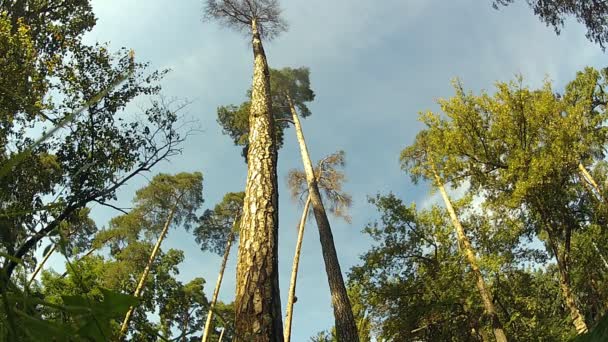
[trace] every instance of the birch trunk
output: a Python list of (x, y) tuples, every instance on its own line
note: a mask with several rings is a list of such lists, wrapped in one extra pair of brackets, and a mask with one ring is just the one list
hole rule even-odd
[(215, 307), (219, 293), (225, 269), (234, 237), (234, 233), (232, 232), (228, 235), (228, 239), (220, 269), (213, 295), (210, 305), (209, 310), (204, 329), (203, 337), (202, 338), (202, 342), (206, 342), (209, 336), (211, 329), (211, 324), (213, 315), (213, 311)]
[(497, 342), (506, 342), (507, 338), (494, 306), (491, 295), (481, 274), (473, 248), (467, 236), (465, 235), (464, 230), (457, 216), (441, 180), (437, 172), (433, 166), (433, 174), (438, 188), (444, 201), (445, 205), (457, 234), (459, 244), (476, 278), (476, 285), (481, 297), (487, 315), (491, 318), (493, 332)]
[(297, 112), (291, 99), (287, 93), (287, 97), (292, 115), (299, 145), (312, 205), (319, 232), (323, 256), (330, 289), (335, 320), (336, 333), (338, 341), (343, 342), (359, 342), (358, 332), (342, 275), (336, 251), (329, 221), (323, 204), (321, 198), (311, 160), (307, 148), (302, 129)]
[[(141, 293), (143, 290), (145, 282), (148, 276), (151, 269), (153, 263), (160, 249), (160, 246), (165, 237), (167, 233), (174, 215), (177, 208), (176, 204), (171, 210), (167, 219), (159, 236), (155, 245), (154, 246), (149, 258), (146, 266), (140, 278), (137, 286), (134, 293), (134, 297), (140, 297)], [(126, 333), (135, 308), (132, 305), (129, 309), (125, 317), (121, 326), (120, 335), (119, 333), (120, 339), (124, 338)]]
[(293, 308), (299, 264), (301, 249), (307, 217), (309, 211), (311, 200), (310, 196), (308, 196), (303, 211), (298, 229), (298, 235), (292, 269), (286, 313), (284, 333), (284, 338), (285, 342), (290, 342), (290, 338), (293, 314)]
[(269, 70), (257, 25), (254, 19), (252, 25), (252, 41), (254, 57), (254, 67), (249, 124), (249, 146), (247, 156), (248, 168), (238, 254), (235, 308), (235, 319), (236, 342), (283, 342), (283, 331), (278, 274), (278, 207), (277, 156), (274, 121), (271, 110), (271, 104)]

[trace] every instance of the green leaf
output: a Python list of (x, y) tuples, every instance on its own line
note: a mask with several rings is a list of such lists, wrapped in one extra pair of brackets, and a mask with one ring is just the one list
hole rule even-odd
[(107, 289), (101, 288), (101, 291), (104, 297), (104, 299), (100, 306), (101, 311), (106, 312), (109, 314), (116, 316), (120, 316), (124, 315), (128, 311), (131, 306), (135, 306), (141, 301), (136, 297), (116, 292)]
[(13, 309), (15, 313), (20, 316), (22, 326), (26, 334), (38, 341), (38, 340), (43, 341), (54, 340), (66, 341), (73, 340), (73, 336), (75, 335), (75, 331), (69, 326), (55, 323), (30, 316), (17, 309)]
[(53, 244), (50, 244), (46, 246), (43, 251), (43, 256), (47, 256), (49, 252), (53, 246)]

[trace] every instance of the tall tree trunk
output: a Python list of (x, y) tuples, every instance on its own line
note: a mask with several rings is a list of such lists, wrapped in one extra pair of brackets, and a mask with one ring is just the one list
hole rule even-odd
[(218, 277), (214, 291), (210, 305), (203, 333), (202, 342), (206, 342), (209, 336), (211, 329), (211, 324), (213, 315), (213, 311), (215, 307), (219, 293), (225, 269), (234, 237), (234, 233), (232, 231), (228, 237), (226, 246)]
[(293, 307), (295, 295), (296, 285), (301, 249), (307, 217), (309, 210), (312, 197), (308, 196), (306, 201), (304, 207), (298, 229), (298, 235), (292, 269), (288, 299), (285, 322), (284, 335), (285, 342), (289, 342), (290, 338), (293, 314)]
[[(177, 204), (170, 210), (169, 215), (157, 240), (150, 255), (146, 266), (140, 278), (137, 286), (134, 293), (134, 297), (140, 297), (144, 287), (145, 282), (150, 271), (153, 263), (160, 249), (161, 244), (166, 236), (174, 215), (177, 208)], [(126, 314), (122, 324), (119, 336), (119, 340), (120, 339), (124, 338), (134, 311), (135, 307), (131, 306)]]
[(271, 110), (270, 83), (268, 66), (256, 22), (252, 20), (252, 41), (254, 56), (254, 67), (249, 124), (249, 146), (247, 154), (248, 168), (238, 254), (235, 308), (235, 341), (254, 342), (283, 342), (283, 332), (278, 272), (278, 209), (277, 156), (274, 121)]
[(54, 244), (52, 248), (46, 254), (41, 262), (36, 268), (30, 279), (27, 284), (28, 288), (34, 280), (37, 275), (41, 270), (44, 265), (52, 254), (56, 249), (58, 244)]
[(453, 225), (457, 233), (458, 241), (471, 268), (476, 278), (476, 285), (482, 299), (486, 313), (491, 319), (493, 332), (497, 342), (506, 342), (507, 338), (493, 303), (491, 294), (486, 285), (478, 265), (476, 256), (472, 246), (467, 236), (465, 235), (464, 230), (457, 216), (442, 182), (433, 165), (433, 174), (438, 188), (441, 194)]
[(558, 268), (560, 288), (568, 309), (569, 309), (572, 322), (578, 334), (583, 334), (589, 331), (583, 316), (577, 306), (574, 295), (571, 288), (567, 262), (567, 253), (563, 254), (559, 252), (556, 242), (549, 228), (548, 230), (547, 228), (549, 244), (555, 256)]
[(330, 289), (335, 320), (336, 333), (338, 341), (343, 342), (358, 342), (359, 338), (357, 328), (349, 299), (341, 271), (335, 247), (330, 224), (321, 197), (318, 187), (311, 160), (309, 155), (298, 115), (292, 100), (287, 93), (287, 97), (292, 115), (297, 137), (299, 144), (312, 206), (319, 232), (323, 256)]

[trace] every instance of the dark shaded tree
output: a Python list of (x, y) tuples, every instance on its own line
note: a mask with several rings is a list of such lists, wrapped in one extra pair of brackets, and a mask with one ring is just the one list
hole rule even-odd
[[(525, 0), (540, 20), (548, 26), (552, 26), (558, 35), (561, 31), (567, 18), (572, 17), (587, 28), (586, 37), (591, 41), (598, 44), (604, 51), (608, 42), (608, 3), (602, 0)], [(501, 6), (506, 6), (516, 1), (514, 0), (493, 0), (493, 7), (497, 9)]]

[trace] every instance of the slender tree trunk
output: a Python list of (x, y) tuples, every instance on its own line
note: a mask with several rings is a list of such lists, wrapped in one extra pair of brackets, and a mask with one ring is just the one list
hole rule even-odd
[(292, 269), (288, 299), (285, 322), (284, 337), (285, 342), (289, 342), (290, 338), (293, 314), (293, 307), (295, 295), (296, 285), (301, 249), (307, 217), (309, 210), (311, 201), (311, 197), (309, 195), (305, 203), (298, 229), (298, 235)]
[[(140, 278), (137, 286), (134, 293), (134, 297), (140, 297), (144, 287), (147, 278), (151, 269), (153, 263), (157, 255), (160, 250), (160, 246), (164, 239), (167, 233), (178, 205), (175, 205), (171, 210), (162, 230), (152, 251), (149, 258), (146, 266)], [(135, 307), (131, 306), (126, 314), (122, 324), (119, 336), (120, 336), (120, 339), (124, 338), (134, 311)]]
[(302, 129), (297, 112), (288, 93), (287, 98), (289, 103), (295, 127), (309, 190), (309, 194), (319, 232), (322, 250), (324, 260), (332, 299), (332, 304), (334, 312), (337, 340), (341, 342), (359, 342), (358, 332), (337, 256), (330, 224), (321, 198), (312, 164), (307, 148)]
[(56, 249), (58, 244), (54, 244), (52, 248), (46, 254), (41, 262), (36, 268), (30, 279), (27, 284), (28, 288), (34, 280), (37, 275), (41, 270), (44, 265), (52, 254)]
[(226, 328), (222, 327), (220, 335), (218, 339), (218, 342), (222, 342), (225, 331), (225, 329)]
[(445, 188), (437, 172), (433, 166), (433, 172), (436, 184), (440, 192), (445, 203), (446, 208), (449, 214), (453, 225), (457, 233), (459, 244), (476, 278), (476, 285), (482, 299), (486, 313), (491, 319), (493, 331), (497, 342), (506, 342), (507, 338), (502, 325), (500, 321), (493, 303), (491, 294), (487, 287), (480, 270), (477, 261), (477, 259), (472, 246), (467, 236), (465, 235), (464, 230), (457, 216), (445, 189)]
[(562, 255), (559, 251), (555, 240), (549, 229), (547, 228), (549, 244), (555, 256), (558, 268), (560, 288), (568, 309), (569, 309), (572, 322), (578, 334), (582, 334), (589, 331), (583, 316), (577, 306), (574, 295), (571, 289), (570, 283), (570, 279), (567, 267), (566, 255)]
[(249, 140), (249, 146), (247, 154), (248, 168), (238, 254), (235, 307), (236, 335), (234, 340), (238, 342), (283, 342), (283, 331), (278, 274), (278, 209), (277, 156), (274, 121), (271, 110), (271, 104), (269, 70), (256, 22), (252, 20), (252, 41), (254, 56), (254, 68), (251, 101)]
[(206, 342), (209, 336), (211, 329), (211, 324), (213, 315), (213, 311), (218, 298), (219, 293), (225, 269), (234, 237), (234, 233), (232, 231), (228, 237), (226, 246), (218, 277), (210, 305), (203, 333), (202, 342)]

